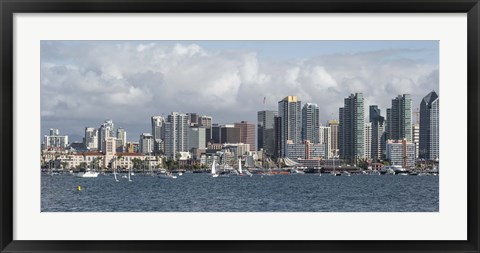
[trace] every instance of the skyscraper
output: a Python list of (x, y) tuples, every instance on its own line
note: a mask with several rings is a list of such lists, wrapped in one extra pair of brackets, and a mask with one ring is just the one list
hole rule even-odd
[(339, 153), (338, 146), (338, 138), (339, 128), (339, 124), (338, 120), (329, 120), (328, 123), (329, 128), (330, 126), (331, 136), (331, 157), (338, 157)]
[(325, 149), (325, 151), (324, 158), (328, 158), (332, 157), (331, 144), (332, 143), (331, 140), (332, 135), (331, 132), (331, 127), (323, 126), (319, 126), (319, 139), (318, 143), (324, 145)]
[(281, 139), (280, 143), (281, 147), (281, 156), (285, 156), (287, 141), (291, 141), (293, 143), (301, 143), (301, 101), (298, 101), (297, 96), (288, 96), (278, 102), (278, 112), (281, 119)]
[(122, 153), (126, 148), (127, 134), (125, 129), (123, 128), (118, 128), (117, 131), (117, 140), (121, 141), (119, 143), (121, 144), (119, 148), (118, 146), (115, 148), (122, 150)]
[(168, 117), (165, 126), (165, 155), (171, 159), (176, 159), (177, 152), (187, 152), (189, 142), (188, 138), (189, 134), (189, 119), (188, 115), (176, 112), (172, 112)]
[(370, 122), (364, 124), (364, 132), (365, 130), (364, 137), (364, 158), (369, 159), (373, 158), (372, 157), (372, 151), (371, 147), (372, 141), (372, 123)]
[(220, 127), (220, 143), (240, 143), (241, 141), (241, 129), (231, 124), (227, 124)]
[(420, 125), (417, 123), (412, 125), (412, 133), (413, 143), (415, 147), (415, 158), (417, 159), (419, 156), (419, 151), (420, 133)]
[(401, 140), (405, 139), (409, 142), (412, 142), (412, 102), (410, 94), (404, 94), (400, 95), (392, 100), (391, 115), (391, 119), (388, 119), (390, 124), (389, 129), (388, 138), (394, 140)]
[(302, 111), (302, 137), (303, 141), (310, 141), (310, 143), (319, 143), (319, 125), (320, 127), (319, 118), (319, 108), (317, 104), (312, 103), (308, 103), (303, 106)]
[(371, 157), (374, 161), (378, 161), (383, 159), (383, 155), (385, 148), (386, 139), (385, 126), (385, 118), (381, 115), (381, 111), (377, 105), (370, 105), (370, 113), (369, 117), (371, 124)]
[(153, 153), (154, 149), (154, 140), (155, 142), (153, 135), (152, 135), (149, 133), (142, 133), (144, 134), (140, 135), (139, 142), (139, 152), (143, 154), (149, 154)]
[(114, 125), (112, 120), (106, 120), (100, 127), (99, 131), (98, 146), (98, 150), (102, 150), (101, 151), (105, 150), (104, 146), (106, 138), (113, 137), (115, 137), (114, 130)]
[(258, 146), (257, 150), (263, 149), (267, 156), (275, 156), (275, 118), (278, 114), (277, 111), (259, 111), (257, 114), (257, 140)]
[(163, 142), (165, 138), (165, 118), (161, 116), (152, 116), (151, 119), (151, 129), (152, 127), (151, 133), (153, 137), (155, 142), (154, 147), (154, 151), (156, 152), (163, 151), (164, 147)]
[(364, 100), (362, 93), (355, 93), (344, 99), (344, 107), (339, 109), (340, 121), (339, 120), (340, 154), (340, 158), (349, 160), (351, 162), (356, 163), (357, 159), (364, 157)]
[(205, 137), (205, 143), (207, 144), (211, 141), (212, 137), (212, 117), (210, 116), (203, 115), (199, 117), (198, 116), (197, 122), (198, 120), (198, 126), (205, 127), (205, 132), (206, 130)]
[(233, 124), (235, 125), (233, 126), (240, 128), (240, 142), (245, 144), (249, 144), (250, 151), (254, 151), (255, 149), (255, 124), (249, 123), (246, 121), (242, 121), (238, 123)]
[(420, 106), (420, 132), (419, 153), (419, 157), (425, 159), (434, 160), (439, 158), (439, 98), (436, 92), (432, 91), (422, 99)]
[(97, 150), (99, 145), (98, 144), (98, 130), (97, 128), (87, 127), (85, 129), (85, 133), (84, 144), (86, 149), (91, 150)]

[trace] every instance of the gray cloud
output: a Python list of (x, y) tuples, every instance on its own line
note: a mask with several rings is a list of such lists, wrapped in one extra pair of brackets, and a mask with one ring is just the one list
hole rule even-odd
[[(256, 122), (256, 112), (265, 109), (277, 109), (277, 101), (288, 95), (297, 95), (302, 103), (311, 102), (319, 104), (322, 124), (329, 119), (338, 117), (338, 109), (343, 103), (343, 98), (354, 92), (364, 92), (366, 104), (378, 104), (384, 110), (398, 94), (411, 93), (414, 100), (414, 108), (418, 107), (422, 97), (432, 90), (438, 91), (438, 64), (428, 64), (418, 59), (399, 54), (404, 51), (413, 54), (407, 49), (397, 49), (345, 54), (335, 53), (302, 59), (278, 60), (260, 58), (255, 51), (242, 50), (209, 51), (194, 43), (173, 43), (169, 45), (147, 42), (142, 44), (127, 42), (63, 42), (47, 41), (42, 43), (41, 84), (41, 101), (42, 133), (46, 133), (48, 128), (56, 127), (66, 134), (82, 135), (85, 126), (98, 126), (106, 119), (113, 119), (116, 126), (124, 126), (129, 134), (128, 139), (136, 140), (140, 133), (149, 131), (149, 119), (151, 115), (168, 115), (171, 111), (192, 112), (214, 116), (214, 122), (231, 123), (243, 120)], [(262, 104), (266, 96), (266, 105)]]

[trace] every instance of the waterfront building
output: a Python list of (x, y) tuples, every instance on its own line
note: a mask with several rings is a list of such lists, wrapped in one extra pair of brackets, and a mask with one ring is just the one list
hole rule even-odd
[(114, 137), (106, 137), (104, 143), (102, 152), (104, 156), (103, 163), (103, 167), (107, 167), (107, 166), (111, 160), (112, 160), (116, 153), (116, 138)]
[(408, 94), (399, 95), (392, 100), (390, 117), (389, 122), (390, 123), (388, 137), (389, 139), (398, 140), (405, 139), (409, 142), (412, 142), (412, 103), (411, 96)]
[(388, 140), (386, 144), (386, 157), (388, 161), (389, 161), (391, 165), (399, 165), (405, 168), (413, 168), (415, 165), (415, 146), (412, 142), (408, 142), (405, 138), (404, 140)]
[(49, 135), (44, 135), (43, 146), (43, 150), (63, 150), (67, 147), (68, 143), (68, 136), (61, 136), (60, 133), (59, 129), (50, 128)]
[(86, 149), (91, 150), (97, 150), (98, 148), (98, 130), (97, 128), (87, 127), (86, 126), (85, 131), (84, 144)]
[(332, 135), (331, 131), (331, 127), (323, 126), (319, 126), (319, 139), (318, 143), (323, 144), (325, 147), (325, 158), (329, 158), (333, 156), (331, 145), (331, 139)]
[(419, 157), (424, 159), (433, 160), (439, 159), (439, 98), (436, 92), (432, 91), (422, 99), (420, 106), (420, 114), (419, 153)]
[(281, 156), (286, 156), (286, 148), (287, 142), (297, 143), (301, 143), (301, 101), (298, 100), (297, 96), (288, 96), (278, 102), (278, 112), (281, 122), (281, 137), (280, 142), (281, 148), (280, 152)]
[(205, 149), (206, 147), (205, 138), (206, 128), (202, 127), (190, 127), (188, 140), (189, 140), (188, 150), (195, 149)]
[(356, 159), (363, 158), (365, 154), (364, 150), (365, 146), (364, 141), (364, 98), (362, 93), (355, 93), (344, 99), (344, 107), (339, 109), (339, 114), (340, 118), (339, 123), (339, 140), (340, 158), (356, 163)]
[(302, 140), (305, 141), (309, 141), (312, 143), (318, 143), (320, 142), (319, 137), (319, 129), (320, 125), (319, 120), (319, 108), (317, 104), (311, 103), (307, 103), (303, 106), (302, 111)]
[(275, 118), (278, 114), (277, 111), (270, 111), (264, 110), (266, 111), (261, 111), (257, 112), (257, 140), (258, 146), (257, 150), (263, 149), (268, 158), (269, 157), (275, 156)]
[(152, 154), (154, 151), (154, 143), (155, 141), (153, 135), (152, 135), (149, 133), (144, 133), (140, 135), (139, 142), (139, 152), (143, 154)]
[(227, 150), (234, 154), (235, 157), (239, 157), (245, 155), (247, 155), (250, 151), (250, 144), (240, 143), (226, 143), (222, 145), (222, 150)]
[(234, 123), (234, 127), (236, 127), (240, 129), (240, 143), (249, 144), (250, 151), (255, 151), (255, 124), (249, 123), (246, 121), (242, 121), (238, 123)]
[(330, 137), (331, 142), (330, 147), (330, 157), (336, 157), (338, 158), (339, 153), (338, 142), (339, 122), (338, 120), (329, 120), (328, 123), (329, 128), (330, 126), (331, 139)]
[(117, 150), (120, 152), (124, 152), (125, 148), (126, 148), (127, 134), (126, 130), (123, 128), (118, 128), (117, 131), (117, 137), (116, 135), (117, 141)]
[(98, 135), (99, 133), (98, 142), (98, 150), (104, 150), (104, 144), (106, 139), (110, 137), (115, 137), (114, 128), (114, 124), (112, 120), (107, 120), (100, 126), (99, 130)]
[(325, 148), (325, 144), (315, 143), (310, 143), (309, 141), (305, 141), (302, 143), (295, 143), (291, 142), (287, 143), (286, 156), (287, 157), (293, 160), (302, 159), (318, 159), (325, 158), (326, 151)]
[(373, 158), (372, 157), (371, 153), (372, 135), (372, 123), (370, 122), (364, 124), (364, 132), (365, 130), (364, 137), (364, 149), (365, 155), (364, 153), (364, 158), (369, 159)]
[(226, 143), (241, 143), (241, 138), (240, 129), (239, 127), (235, 127), (235, 125), (231, 124), (227, 124), (220, 127), (220, 142), (221, 144)]
[(154, 144), (154, 151), (157, 153), (164, 151), (164, 142), (163, 142), (165, 138), (165, 118), (161, 116), (152, 116), (151, 119), (151, 133), (154, 138), (155, 143)]
[(172, 112), (168, 117), (168, 119), (165, 125), (165, 153), (167, 157), (171, 159), (176, 159), (177, 152), (188, 152), (188, 147), (189, 141), (188, 141), (190, 125), (188, 115), (181, 113), (176, 112)]

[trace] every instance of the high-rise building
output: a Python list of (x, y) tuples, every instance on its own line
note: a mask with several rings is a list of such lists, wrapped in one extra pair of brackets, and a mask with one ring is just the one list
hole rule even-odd
[(172, 112), (168, 117), (165, 126), (165, 155), (171, 159), (176, 159), (177, 153), (182, 152), (188, 152), (188, 148), (189, 140), (188, 141), (190, 127), (188, 115), (176, 112)]
[(362, 93), (355, 93), (344, 99), (344, 107), (339, 109), (339, 114), (340, 118), (339, 123), (339, 140), (340, 158), (348, 160), (351, 162), (356, 163), (357, 159), (364, 157), (364, 108), (364, 99)]
[(62, 150), (66, 148), (68, 144), (68, 136), (60, 136), (60, 131), (57, 129), (53, 129), (53, 128), (49, 130), (49, 135), (44, 135), (43, 148), (45, 150)]
[(390, 124), (389, 129), (388, 138), (394, 140), (401, 140), (405, 139), (409, 142), (412, 142), (412, 102), (410, 94), (404, 94), (398, 96), (392, 100), (391, 114), (391, 118), (388, 119)]
[(338, 140), (339, 124), (338, 120), (329, 120), (328, 123), (329, 128), (330, 126), (331, 138), (331, 143), (330, 145), (331, 149), (330, 154), (331, 152), (331, 157), (338, 157), (339, 153), (338, 144)]
[(371, 153), (370, 157), (375, 161), (383, 160), (383, 154), (385, 150), (386, 135), (385, 130), (385, 118), (381, 115), (381, 111), (377, 105), (370, 105), (370, 113), (369, 117), (371, 124)]
[(116, 138), (117, 138), (119, 144), (121, 144), (116, 146), (117, 150), (121, 150), (121, 152), (124, 152), (125, 148), (126, 149), (127, 133), (125, 129), (123, 128), (118, 128), (117, 130), (117, 134)]
[(202, 127), (190, 127), (189, 134), (189, 143), (188, 148), (189, 150), (193, 148), (200, 149), (204, 149), (206, 148), (205, 137), (205, 132), (206, 128)]
[(285, 156), (286, 146), (288, 141), (295, 143), (301, 143), (301, 101), (298, 100), (297, 96), (288, 96), (278, 102), (278, 113), (281, 120), (281, 138), (280, 142), (281, 148), (280, 156)]
[(100, 126), (99, 131), (98, 146), (98, 150), (104, 151), (104, 145), (106, 138), (113, 137), (115, 137), (114, 129), (114, 125), (112, 120), (107, 120)]
[(154, 151), (157, 152), (164, 151), (164, 142), (163, 142), (165, 138), (165, 118), (161, 116), (152, 116), (151, 119), (151, 129), (152, 127), (151, 133), (154, 138), (155, 141), (154, 146)]
[(324, 158), (329, 158), (333, 156), (331, 145), (331, 137), (332, 139), (331, 127), (323, 126), (319, 126), (319, 139), (318, 143), (323, 144), (325, 148), (325, 153)]
[(309, 141), (312, 143), (319, 143), (319, 125), (320, 127), (319, 118), (319, 108), (317, 104), (311, 103), (307, 103), (303, 106), (302, 111), (302, 137), (303, 141)]
[(85, 131), (84, 144), (86, 149), (91, 150), (97, 150), (98, 146), (98, 130), (97, 128), (87, 127), (86, 126)]
[(221, 126), (218, 124), (212, 124), (211, 127), (211, 137), (209, 141), (207, 141), (212, 143), (219, 144), (221, 143), (220, 135), (221, 133), (221, 130), (220, 132)]
[(420, 139), (419, 146), (419, 157), (430, 160), (434, 160), (439, 159), (439, 98), (436, 92), (432, 91), (422, 99), (420, 106), (420, 131), (419, 135)]
[(279, 114), (275, 111), (270, 111), (264, 110), (266, 111), (259, 111), (257, 114), (257, 136), (258, 150), (263, 149), (267, 157), (271, 157), (276, 155), (275, 152), (275, 117)]
[(242, 121), (239, 123), (235, 123), (234, 126), (239, 128), (240, 130), (240, 143), (249, 144), (250, 151), (255, 151), (255, 124), (249, 123), (246, 121)]
[(152, 135), (149, 133), (142, 133), (144, 134), (140, 135), (139, 144), (139, 152), (143, 154), (152, 154), (154, 150), (154, 140), (155, 142), (153, 135)]
[(193, 126), (198, 126), (199, 122), (198, 121), (199, 116), (198, 118), (197, 113), (187, 113), (188, 117), (189, 117), (190, 125)]
[(365, 122), (364, 129), (365, 133), (364, 134), (364, 149), (365, 155), (364, 153), (364, 158), (369, 159), (373, 158), (372, 157), (371, 152), (372, 152), (371, 148), (372, 140), (372, 123), (370, 122), (366, 123)]
[(205, 127), (206, 131), (205, 138), (205, 143), (207, 144), (211, 141), (212, 137), (212, 118), (213, 117), (204, 115), (199, 117), (198, 116), (197, 122), (198, 120), (198, 126), (203, 127)]
[(275, 141), (275, 145), (274, 158), (277, 158), (283, 156), (281, 155), (282, 145), (281, 139), (282, 133), (282, 126), (281, 117), (279, 116), (275, 116), (274, 119), (274, 123)]
[(413, 142), (415, 146), (415, 157), (416, 159), (419, 158), (419, 151), (420, 133), (420, 125), (417, 123), (412, 125), (412, 134)]
[(221, 144), (226, 143), (241, 143), (241, 133), (240, 128), (232, 124), (227, 124), (220, 127), (220, 142)]

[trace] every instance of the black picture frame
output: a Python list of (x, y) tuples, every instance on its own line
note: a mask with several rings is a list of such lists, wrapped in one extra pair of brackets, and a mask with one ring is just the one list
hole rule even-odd
[[(1, 115), (2, 129), (0, 133), (0, 142), (2, 146), (0, 154), (0, 178), (1, 182), (0, 199), (1, 206), (0, 211), (0, 252), (67, 252), (71, 251), (84, 252), (138, 252), (142, 251), (169, 252), (334, 252), (374, 251), (381, 252), (387, 251), (406, 252), (479, 252), (479, 178), (477, 157), (479, 153), (477, 147), (480, 142), (478, 131), (479, 127), (479, 42), (479, 23), (480, 5), (478, 0), (349, 0), (229, 0), (145, 0), (141, 1), (129, 0), (112, 1), (108, 0), (75, 0), (71, 1), (61, 0), (0, 0), (1, 22), (1, 60), (0, 64), (1, 88)], [(86, 12), (99, 13), (201, 13), (205, 12), (212, 13), (353, 13), (468, 13), (468, 19), (468, 130), (468, 181), (468, 215), (467, 241), (282, 241), (21, 241), (13, 240), (13, 168), (14, 164), (12, 147), (16, 145), (13, 141), (13, 56), (13, 13), (84, 13)]]

